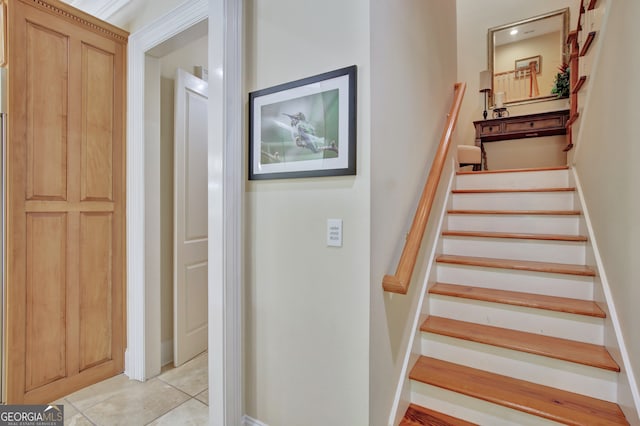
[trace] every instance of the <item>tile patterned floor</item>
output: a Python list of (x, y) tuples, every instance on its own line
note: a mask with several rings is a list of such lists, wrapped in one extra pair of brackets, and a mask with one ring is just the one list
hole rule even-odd
[(207, 367), (208, 357), (206, 352), (177, 368), (169, 369), (157, 377), (143, 383), (129, 379), (122, 374), (76, 392), (54, 402), (54, 404), (64, 404), (65, 425), (74, 426), (115, 426), (119, 425), (136, 426), (151, 425), (156, 426), (173, 425), (206, 425), (208, 421), (208, 378)]

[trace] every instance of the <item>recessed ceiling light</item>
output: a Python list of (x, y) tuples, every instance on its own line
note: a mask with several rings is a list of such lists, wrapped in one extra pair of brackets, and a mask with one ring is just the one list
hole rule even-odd
[(512, 29), (510, 33), (510, 35), (516, 35), (518, 32), (518, 30), (516, 29)]

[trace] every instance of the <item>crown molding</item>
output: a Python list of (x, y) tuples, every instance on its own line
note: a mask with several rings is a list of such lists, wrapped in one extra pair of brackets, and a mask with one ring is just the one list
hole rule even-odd
[[(49, 13), (57, 15), (88, 28), (90, 30), (108, 37), (120, 43), (127, 41), (129, 33), (106, 22), (68, 2), (55, 2), (47, 0), (20, 0), (24, 3)], [(88, 1), (86, 0), (72, 0), (76, 3), (80, 1)]]

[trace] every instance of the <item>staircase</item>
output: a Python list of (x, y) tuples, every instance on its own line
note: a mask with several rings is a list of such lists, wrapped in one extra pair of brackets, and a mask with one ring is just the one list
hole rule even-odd
[(430, 283), (423, 310), (425, 314), (416, 340), (419, 353), (409, 375), (412, 402), (401, 422), (401, 426), (432, 425), (612, 425), (629, 424), (616, 402), (619, 366), (603, 346), (605, 313), (593, 300), (595, 270), (585, 264), (587, 239), (581, 232), (583, 219), (567, 168), (458, 173), (439, 245), (434, 282)]

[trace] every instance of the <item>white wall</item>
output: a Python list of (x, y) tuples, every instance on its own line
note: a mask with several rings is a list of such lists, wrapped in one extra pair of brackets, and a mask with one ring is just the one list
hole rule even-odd
[[(458, 43), (457, 48), (458, 80), (468, 82), (466, 101), (462, 107), (458, 137), (458, 143), (465, 144), (474, 144), (474, 134), (473, 121), (482, 119), (483, 98), (479, 92), (479, 73), (483, 70), (488, 69), (487, 46), (487, 29), (494, 27), (565, 8), (570, 6), (571, 24), (569, 30), (575, 28), (580, 0), (537, 0), (533, 1), (523, 0), (457, 0), (457, 19)], [(544, 102), (528, 105), (526, 109), (512, 111), (511, 115), (548, 110), (559, 109), (555, 103)]]
[[(248, 92), (354, 64), (358, 66), (358, 144), (356, 176), (246, 182), (245, 322), (245, 406), (248, 416), (272, 426), (316, 426), (337, 425), (364, 426), (369, 424), (369, 215), (370, 167), (369, 102), (369, 2), (365, 0), (292, 1), (288, 0), (249, 0), (245, 2), (246, 23), (246, 88)], [(326, 247), (326, 218), (343, 218), (344, 244), (342, 248)]]
[[(637, 24), (640, 13), (640, 2), (600, 0), (611, 9), (605, 32), (598, 36), (596, 42), (601, 44), (601, 55), (589, 87), (589, 102), (583, 112), (574, 160), (576, 169), (582, 185), (595, 236), (620, 322), (622, 334), (627, 347), (636, 384), (640, 381), (640, 314), (638, 306), (640, 299), (640, 264), (638, 260), (640, 253), (640, 200), (638, 194), (640, 147), (638, 143), (638, 122), (637, 115), (640, 110), (640, 99), (637, 95), (640, 91), (640, 56), (628, 53), (637, 51), (637, 42), (640, 38), (640, 29)], [(628, 408), (632, 402), (627, 398), (621, 403)]]
[(433, 0), (410, 0), (402, 2), (401, 8), (395, 0), (371, 1), (371, 124), (371, 274), (370, 425), (386, 425), (400, 374), (417, 300), (417, 291), (424, 277), (420, 274), (425, 268), (423, 256), (415, 270), (409, 295), (385, 294), (382, 288), (383, 275), (393, 273), (427, 175), (439, 142), (452, 100), (456, 73), (456, 2)]

